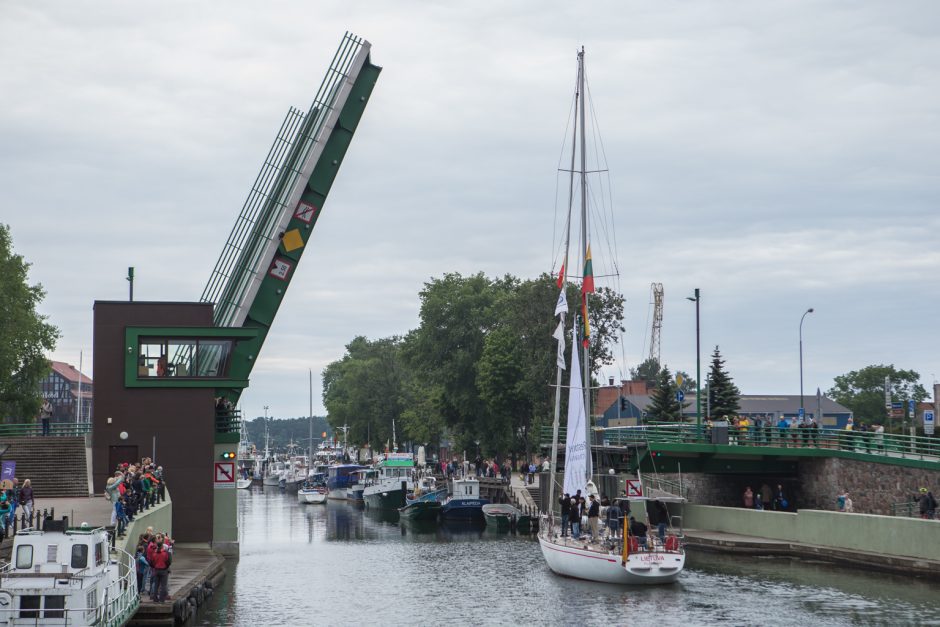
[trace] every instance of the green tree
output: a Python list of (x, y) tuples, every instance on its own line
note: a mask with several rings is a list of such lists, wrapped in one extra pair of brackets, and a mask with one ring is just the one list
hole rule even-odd
[(437, 400), (438, 410), (454, 439), (457, 450), (475, 448), (474, 440), (479, 438), (479, 422), (485, 421), (487, 408), (479, 393), (477, 385), (477, 367), (483, 353), (486, 335), (493, 327), (497, 316), (496, 305), (501, 285), (480, 273), (467, 277), (454, 272), (426, 283), (419, 295), (421, 301), (419, 327), (408, 335), (404, 349), (407, 362), (426, 383), (438, 390)]
[(890, 377), (892, 398), (896, 401), (905, 401), (912, 399), (917, 403), (929, 397), (926, 391), (920, 383), (920, 376), (916, 371), (896, 369), (893, 365), (873, 365), (835, 377), (833, 387), (827, 392), (827, 396), (852, 410), (856, 421), (882, 423), (886, 417), (885, 397), (884, 390), (885, 377)]
[(403, 394), (402, 387), (401, 340), (398, 336), (371, 341), (359, 335), (346, 346), (347, 351), (343, 358), (328, 365), (323, 372), (323, 400), (328, 412), (328, 420), (334, 429), (349, 425), (348, 440), (350, 445), (360, 446), (367, 443), (376, 450), (382, 450), (392, 439), (393, 420), (397, 420), (401, 415)]
[(717, 344), (712, 355), (712, 361), (708, 378), (708, 390), (710, 401), (710, 415), (716, 419), (722, 419), (736, 415), (740, 408), (739, 402), (741, 393), (724, 367), (725, 362), (721, 357)]
[(648, 358), (636, 367), (630, 369), (631, 377), (635, 380), (641, 380), (655, 383), (659, 380), (662, 368), (658, 361), (654, 358)]
[(47, 317), (39, 314), (36, 309), (46, 294), (40, 284), (29, 285), (28, 280), (29, 263), (13, 252), (11, 233), (8, 226), (0, 224), (0, 416), (7, 421), (28, 422), (35, 420), (41, 405), (40, 382), (50, 370), (47, 354), (54, 350), (59, 334), (58, 328), (46, 322)]
[(681, 410), (685, 406), (678, 401), (676, 395), (678, 388), (667, 366), (661, 370), (656, 386), (651, 395), (646, 417), (648, 422), (674, 422), (681, 421)]

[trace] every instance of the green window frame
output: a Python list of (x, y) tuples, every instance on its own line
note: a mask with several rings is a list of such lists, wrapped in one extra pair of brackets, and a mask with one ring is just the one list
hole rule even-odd
[(126, 327), (125, 332), (125, 387), (162, 387), (243, 388), (248, 386), (248, 380), (232, 379), (229, 374), (233, 368), (237, 343), (258, 337), (259, 330), (252, 328), (206, 327)]

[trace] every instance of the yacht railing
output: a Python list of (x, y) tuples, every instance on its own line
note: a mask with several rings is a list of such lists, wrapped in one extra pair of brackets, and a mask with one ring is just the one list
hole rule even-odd
[[(139, 608), (140, 601), (137, 587), (136, 566), (133, 555), (119, 549), (112, 549), (112, 562), (117, 564), (119, 574), (118, 578), (107, 586), (100, 603), (95, 606), (79, 608), (14, 608), (0, 609), (0, 624), (13, 626), (84, 625), (100, 625), (106, 627), (118, 627), (127, 623)], [(24, 572), (18, 573), (13, 572), (12, 564), (6, 564), (0, 570), (1, 578), (46, 578), (58, 580), (68, 580), (70, 588), (76, 588), (78, 594), (85, 594), (85, 588), (81, 580), (93, 576), (85, 572), (90, 569), (84, 569), (75, 573)], [(41, 595), (44, 605), (45, 599), (58, 595)], [(62, 591), (61, 585), (49, 590)]]

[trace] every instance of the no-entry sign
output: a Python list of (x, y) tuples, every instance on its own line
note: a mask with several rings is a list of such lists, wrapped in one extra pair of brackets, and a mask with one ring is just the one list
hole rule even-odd
[(627, 479), (626, 482), (626, 488), (625, 492), (627, 497), (643, 497), (642, 484), (640, 480)]
[(234, 462), (214, 462), (214, 487), (221, 488), (234, 487), (236, 479)]

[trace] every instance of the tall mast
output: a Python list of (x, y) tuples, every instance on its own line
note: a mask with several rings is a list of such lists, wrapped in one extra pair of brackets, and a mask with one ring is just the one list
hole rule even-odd
[(309, 396), (308, 419), (309, 420), (308, 427), (308, 465), (312, 466), (313, 454), (314, 454), (312, 442), (313, 440), (313, 428), (312, 405), (312, 369), (308, 369), (309, 379)]
[[(580, 146), (581, 150), (580, 161), (581, 209), (581, 261), (582, 265), (586, 263), (588, 241), (586, 155), (585, 112), (586, 108), (584, 54), (584, 46), (579, 55), (579, 90), (581, 94), (580, 123), (581, 131)], [(590, 371), (590, 354), (589, 341), (585, 338), (583, 353), (583, 382), (585, 398), (585, 421), (587, 449), (586, 454), (586, 479), (590, 482), (593, 472), (591, 450), (592, 440), (591, 436)], [(584, 302), (583, 314), (587, 320), (589, 314), (587, 297), (586, 292), (583, 296)], [(584, 327), (588, 328), (585, 320)]]
[[(556, 369), (555, 407), (554, 407), (552, 456), (550, 469), (549, 494), (548, 505), (545, 511), (553, 512), (554, 496), (554, 476), (557, 471), (558, 448), (563, 367), (559, 365)], [(571, 223), (571, 217), (573, 205), (574, 173), (578, 132), (578, 124), (573, 124), (572, 129), (572, 139), (571, 162), (569, 170), (569, 193), (567, 217), (566, 221), (565, 250), (561, 271), (562, 290), (566, 290), (570, 243)], [(580, 99), (580, 80), (575, 95), (575, 115), (577, 115)], [(564, 331), (565, 325), (565, 311), (560, 313), (560, 323)], [(580, 73), (580, 54), (579, 56), (579, 75)]]

